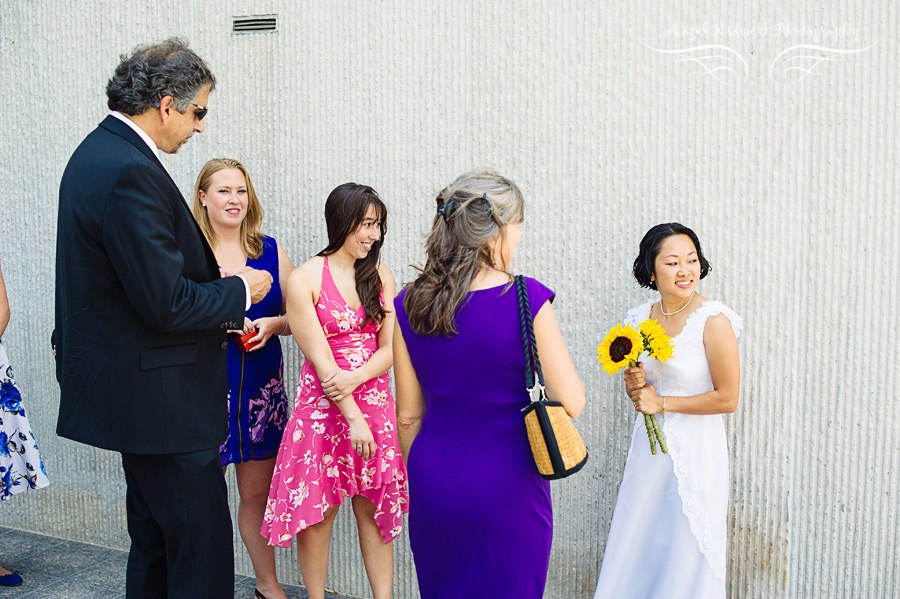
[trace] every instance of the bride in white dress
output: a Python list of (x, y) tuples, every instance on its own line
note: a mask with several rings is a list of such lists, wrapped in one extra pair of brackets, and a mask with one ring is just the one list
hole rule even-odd
[(649, 357), (639, 368), (625, 369), (626, 390), (637, 412), (656, 415), (667, 442), (669, 454), (651, 454), (643, 418), (637, 418), (602, 563), (595, 599), (725, 599), (726, 519), (728, 503), (728, 456), (722, 416), (737, 408), (740, 380), (737, 338), (742, 326), (741, 318), (721, 302), (708, 300), (695, 291), (698, 283), (710, 270), (694, 231), (675, 222), (654, 226), (643, 238), (633, 275), (642, 286), (658, 290), (661, 298), (629, 310), (626, 321), (634, 326), (649, 318), (656, 319), (673, 341), (674, 356), (663, 364)]

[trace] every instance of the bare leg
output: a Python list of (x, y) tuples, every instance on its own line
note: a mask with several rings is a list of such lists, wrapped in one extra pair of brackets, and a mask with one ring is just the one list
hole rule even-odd
[(240, 497), (238, 512), (238, 528), (253, 565), (256, 581), (256, 588), (268, 599), (287, 599), (276, 577), (274, 549), (260, 533), (275, 462), (274, 458), (268, 460), (247, 462), (235, 465), (238, 489)]
[(311, 526), (297, 534), (298, 557), (302, 578), (310, 599), (324, 599), (331, 533), (333, 525), (339, 506), (334, 506), (325, 511), (323, 521)]
[(393, 558), (392, 543), (384, 543), (383, 538), (374, 518), (376, 508), (372, 502), (364, 497), (357, 495), (352, 498), (352, 503), (357, 522), (359, 541), (367, 574), (373, 593), (374, 599), (390, 599), (391, 594), (393, 570)]
[(11, 574), (11, 571), (8, 570), (0, 566), (0, 576)]

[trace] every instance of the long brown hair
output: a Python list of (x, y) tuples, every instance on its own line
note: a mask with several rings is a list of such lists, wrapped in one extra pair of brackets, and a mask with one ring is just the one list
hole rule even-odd
[(494, 266), (488, 242), (498, 238), (502, 243), (506, 225), (523, 222), (524, 202), (520, 189), (513, 182), (486, 168), (461, 175), (438, 194), (436, 200), (437, 214), (426, 242), (426, 264), (415, 281), (410, 286), (404, 299), (404, 305), (411, 327), (417, 334), (431, 336), (442, 334), (452, 337), (456, 332), (455, 314), (465, 299), (474, 278), (482, 268)]
[(325, 215), (329, 242), (326, 248), (319, 252), (318, 256), (328, 256), (337, 252), (342, 246), (349, 235), (355, 233), (363, 221), (370, 206), (375, 208), (381, 235), (373, 244), (365, 258), (356, 260), (354, 266), (355, 270), (356, 290), (365, 310), (366, 318), (364, 325), (370, 321), (378, 324), (382, 323), (386, 314), (380, 300), (382, 284), (378, 269), (380, 261), (380, 252), (387, 229), (387, 208), (374, 189), (368, 186), (351, 183), (345, 183), (335, 188), (328, 196), (325, 206)]
[(246, 215), (241, 225), (241, 242), (244, 253), (251, 259), (257, 259), (263, 252), (263, 234), (260, 229), (264, 213), (263, 209), (259, 201), (247, 170), (243, 164), (236, 160), (227, 158), (210, 159), (202, 168), (195, 184), (193, 196), (192, 212), (200, 228), (211, 247), (215, 247), (215, 237), (206, 208), (201, 203), (198, 193), (202, 190), (204, 194), (208, 194), (212, 175), (222, 170), (229, 169), (239, 170), (244, 176), (247, 188), (248, 203)]

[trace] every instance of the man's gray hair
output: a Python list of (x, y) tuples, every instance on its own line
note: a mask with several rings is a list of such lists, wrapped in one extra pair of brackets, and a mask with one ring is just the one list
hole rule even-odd
[(212, 91), (215, 87), (215, 78), (207, 65), (199, 56), (189, 49), (185, 41), (177, 38), (172, 38), (158, 44), (136, 47), (131, 56), (121, 55), (121, 61), (107, 85), (108, 108), (132, 116), (142, 114), (149, 108), (158, 108), (163, 96), (173, 96), (175, 109), (184, 114), (205, 84)]

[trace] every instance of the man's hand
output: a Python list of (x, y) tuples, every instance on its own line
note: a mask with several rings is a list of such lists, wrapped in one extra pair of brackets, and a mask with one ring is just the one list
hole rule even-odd
[(266, 296), (270, 289), (273, 280), (271, 274), (265, 271), (254, 269), (249, 267), (245, 267), (234, 274), (243, 276), (246, 280), (249, 286), (251, 295), (251, 303), (255, 304), (262, 300)]
[(251, 321), (245, 316), (243, 325), (242, 329), (230, 329), (225, 332), (230, 334), (234, 333), (243, 336), (249, 334), (251, 330), (254, 330), (254, 328)]

